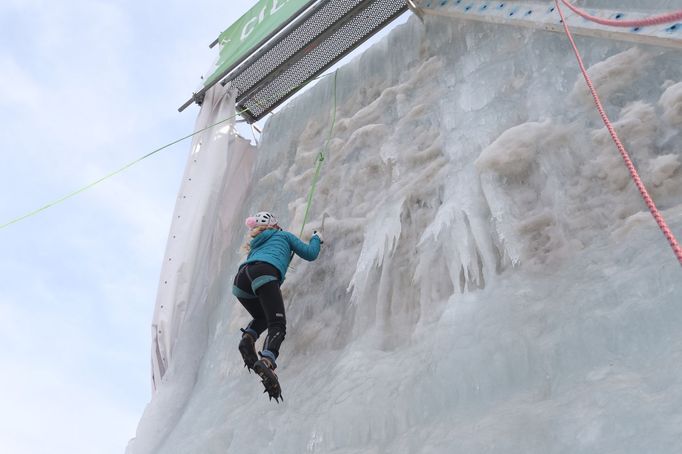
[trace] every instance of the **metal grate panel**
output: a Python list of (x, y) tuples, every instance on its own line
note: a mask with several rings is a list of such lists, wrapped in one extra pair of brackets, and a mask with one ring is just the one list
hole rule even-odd
[[(408, 0), (319, 0), (310, 4), (273, 37), (269, 37), (256, 52), (228, 72), (220, 83), (231, 83), (231, 87), (237, 90), (238, 109), (249, 123), (257, 121), (302, 88), (315, 77), (335, 63), (408, 9)], [(202, 103), (205, 92), (211, 85), (206, 85), (178, 110), (182, 111), (193, 102)]]
[(332, 1), (327, 2), (322, 6), (308, 19), (285, 36), (270, 49), (240, 72), (230, 75), (223, 80), (223, 84), (229, 81), (232, 87), (238, 90), (238, 98), (259, 82), (266, 76), (273, 71), (322, 34), (330, 27), (341, 19), (353, 9), (363, 2), (363, 0)]
[(280, 68), (280, 70), (268, 79), (267, 78), (246, 96), (238, 99), (240, 110), (247, 109), (251, 117), (248, 121), (257, 121), (296, 92), (310, 80), (333, 64), (386, 25), (408, 8), (405, 0), (373, 0), (362, 2), (361, 8), (356, 9), (355, 14), (347, 16), (334, 30), (304, 53), (293, 63)]
[(406, 0), (326, 0), (314, 5), (308, 12), (293, 21), (292, 25), (262, 49), (222, 80), (223, 84), (230, 83), (237, 91), (238, 109), (250, 124), (259, 120), (302, 88), (307, 83), (408, 9)]

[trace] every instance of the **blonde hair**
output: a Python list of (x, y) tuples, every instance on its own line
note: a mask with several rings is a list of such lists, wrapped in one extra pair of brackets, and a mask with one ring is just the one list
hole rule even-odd
[(265, 230), (275, 229), (276, 230), (280, 230), (279, 226), (276, 225), (274, 226), (259, 225), (249, 230), (248, 235), (249, 238), (243, 246), (242, 249), (245, 253), (249, 253), (251, 249), (250, 245), (250, 241)]

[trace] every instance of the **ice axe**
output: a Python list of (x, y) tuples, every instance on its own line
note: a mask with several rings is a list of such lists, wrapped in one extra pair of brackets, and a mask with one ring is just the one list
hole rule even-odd
[[(319, 229), (323, 234), (324, 232), (324, 226), (326, 218), (330, 216), (329, 215), (327, 212), (324, 212), (322, 216), (322, 221)], [(293, 259), (295, 254), (293, 253), (295, 252), (291, 252), (290, 259), (290, 264)], [(291, 267), (291, 263), (289, 266)]]
[(319, 228), (320, 233), (324, 234), (324, 226), (326, 218), (330, 216), (329, 215), (327, 212), (324, 212), (322, 216), (322, 220), (321, 224)]

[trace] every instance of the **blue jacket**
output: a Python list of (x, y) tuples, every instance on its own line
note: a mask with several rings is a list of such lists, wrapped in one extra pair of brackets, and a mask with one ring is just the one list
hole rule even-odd
[(279, 270), (281, 279), (283, 283), (291, 258), (292, 251), (307, 261), (312, 261), (316, 259), (320, 250), (320, 238), (315, 234), (311, 239), (309, 245), (303, 242), (290, 232), (279, 230), (270, 229), (262, 232), (252, 239), (250, 243), (250, 251), (244, 264), (259, 261), (269, 263)]

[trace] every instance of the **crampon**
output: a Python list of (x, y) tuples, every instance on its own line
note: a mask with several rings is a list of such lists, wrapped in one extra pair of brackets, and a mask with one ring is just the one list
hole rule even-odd
[(255, 348), (255, 342), (252, 336), (243, 329), (244, 334), (240, 342), (238, 347), (244, 361), (244, 365), (250, 372), (254, 367), (254, 365), (258, 359)]
[(283, 400), (281, 389), (277, 376), (264, 360), (259, 360), (254, 365), (253, 370), (262, 378), (262, 383), (265, 387), (264, 392), (269, 394), (270, 400), (275, 399), (279, 404), (280, 400)]

